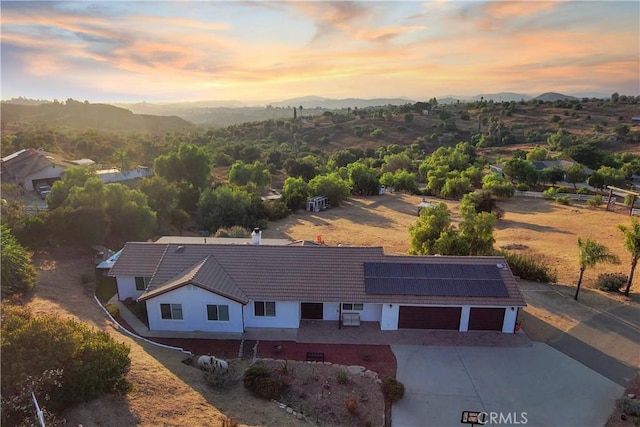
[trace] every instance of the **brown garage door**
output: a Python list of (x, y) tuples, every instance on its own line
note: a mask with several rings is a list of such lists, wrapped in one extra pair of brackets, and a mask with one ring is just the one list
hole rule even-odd
[(469, 330), (483, 330), (502, 331), (502, 329), (505, 312), (505, 308), (476, 308), (472, 307), (470, 311)]
[(425, 307), (401, 306), (399, 310), (399, 316), (398, 327), (410, 329), (435, 329), (458, 330), (460, 321), (461, 307)]
[(306, 319), (323, 320), (323, 303), (301, 303), (301, 319)]

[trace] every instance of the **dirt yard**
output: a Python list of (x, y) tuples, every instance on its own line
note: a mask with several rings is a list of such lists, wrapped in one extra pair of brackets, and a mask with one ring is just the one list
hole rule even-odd
[[(552, 201), (528, 198), (514, 197), (499, 204), (505, 211), (504, 218), (498, 221), (494, 234), (497, 247), (517, 245), (519, 252), (532, 254), (544, 258), (548, 264), (557, 270), (559, 283), (574, 284), (579, 274), (577, 237), (592, 238), (605, 245), (620, 257), (621, 265), (600, 264), (596, 269), (588, 269), (585, 274), (585, 286), (590, 287), (599, 273), (608, 272), (628, 273), (630, 256), (623, 246), (622, 233), (617, 230), (617, 224), (628, 224), (630, 220), (627, 211), (607, 212), (603, 207), (592, 208), (582, 202), (564, 206)], [(315, 240), (320, 236), (324, 242), (330, 245), (341, 245), (383, 246), (386, 253), (405, 254), (410, 247), (409, 226), (417, 221), (417, 206), (423, 197), (401, 194), (387, 194), (382, 196), (353, 197), (342, 206), (317, 213), (301, 211), (285, 219), (271, 224), (263, 237), (289, 237), (293, 239)], [(458, 219), (457, 202), (428, 197), (427, 201), (444, 202), (449, 206), (454, 222)]]

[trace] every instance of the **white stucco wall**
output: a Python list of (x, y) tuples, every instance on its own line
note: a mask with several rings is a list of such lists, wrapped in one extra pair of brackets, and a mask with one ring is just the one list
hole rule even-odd
[(518, 307), (508, 307), (505, 309), (505, 313), (502, 331), (504, 333), (514, 333), (515, 324), (516, 322), (519, 309)]
[(382, 309), (380, 325), (382, 330), (398, 330), (399, 308), (399, 304), (382, 304)]
[(245, 327), (283, 328), (298, 328), (300, 323), (300, 302), (286, 302), (276, 301), (276, 317), (264, 316), (255, 316), (254, 311), (254, 301), (249, 301), (249, 303), (243, 307), (243, 311), (245, 323)]
[(26, 177), (23, 182), (24, 187), (28, 191), (34, 191), (33, 180), (61, 178), (63, 171), (64, 173), (65, 168), (60, 166), (54, 166), (52, 165)]
[(135, 277), (123, 276), (116, 277), (117, 285), (119, 300), (124, 300), (128, 298), (135, 300), (141, 296), (144, 291), (136, 291)]
[[(146, 303), (150, 330), (198, 331), (215, 332), (243, 332), (242, 311), (242, 304), (192, 285), (187, 285), (150, 299)], [(229, 321), (208, 321), (207, 316), (207, 304), (229, 306)], [(182, 304), (183, 320), (161, 319), (160, 304)]]
[[(360, 321), (380, 321), (382, 312), (382, 304), (363, 304), (363, 310), (342, 310), (342, 313), (360, 313)], [(339, 319), (339, 307), (341, 303), (332, 302), (330, 303), (324, 303), (323, 310), (323, 320), (333, 320), (335, 321)]]

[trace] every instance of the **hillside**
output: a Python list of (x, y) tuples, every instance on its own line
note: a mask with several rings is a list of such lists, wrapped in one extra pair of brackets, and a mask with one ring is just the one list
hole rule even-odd
[(183, 131), (195, 129), (195, 125), (179, 117), (169, 116), (137, 115), (128, 110), (105, 104), (95, 104), (79, 102), (70, 99), (63, 103), (56, 102), (37, 105), (23, 105), (7, 102), (2, 102), (2, 133), (12, 129), (19, 123), (28, 123), (49, 126), (60, 126), (78, 129), (90, 129), (120, 131), (145, 131), (161, 133), (172, 131)]

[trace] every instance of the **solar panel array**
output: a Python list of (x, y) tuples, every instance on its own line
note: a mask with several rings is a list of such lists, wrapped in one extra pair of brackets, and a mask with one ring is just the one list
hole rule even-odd
[(441, 264), (397, 263), (372, 262), (364, 264), (365, 290), (367, 294), (440, 296), (481, 297), (509, 297), (508, 293), (497, 265)]

